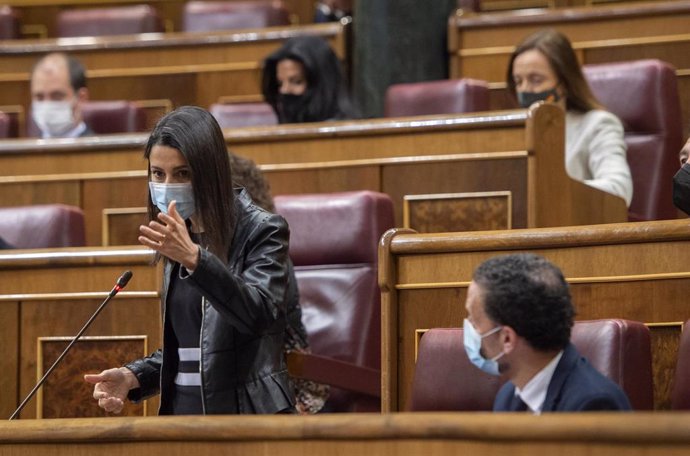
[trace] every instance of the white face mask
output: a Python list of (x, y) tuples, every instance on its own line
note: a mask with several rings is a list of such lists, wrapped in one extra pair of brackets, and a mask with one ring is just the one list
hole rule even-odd
[(499, 371), (498, 360), (506, 353), (502, 352), (490, 359), (487, 359), (481, 355), (481, 346), (483, 338), (487, 337), (501, 330), (503, 326), (498, 326), (488, 331), (484, 334), (479, 334), (475, 328), (469, 320), (465, 318), (463, 328), (464, 344), (465, 350), (469, 359), (476, 367), (489, 374), (497, 376), (501, 373)]
[(32, 101), (32, 116), (34, 121), (41, 131), (44, 137), (59, 137), (65, 134), (75, 126), (74, 115), (73, 102), (69, 101)]
[(170, 184), (149, 182), (150, 193), (152, 201), (162, 213), (168, 213), (168, 207), (171, 201), (176, 200), (176, 209), (182, 218), (186, 220), (194, 214), (195, 210), (195, 202), (191, 183)]

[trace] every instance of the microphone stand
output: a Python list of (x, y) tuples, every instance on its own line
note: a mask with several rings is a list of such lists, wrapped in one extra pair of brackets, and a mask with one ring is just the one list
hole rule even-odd
[(10, 417), (9, 420), (15, 419), (28, 402), (42, 385), (51, 373), (65, 356), (71, 348), (83, 334), (87, 330), (91, 324), (112, 298), (127, 285), (133, 274), (129, 270), (124, 272), (106, 298), (65, 349), (34, 387)]

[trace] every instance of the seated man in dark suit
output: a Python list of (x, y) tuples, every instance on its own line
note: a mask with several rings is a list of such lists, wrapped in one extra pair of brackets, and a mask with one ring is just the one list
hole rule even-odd
[(509, 380), (498, 393), (494, 403), (494, 411), (530, 411), (536, 415), (545, 412), (564, 411), (630, 410), (631, 406), (625, 394), (618, 385), (601, 374), (584, 359), (570, 342), (574, 313), (568, 286), (560, 270), (543, 258), (533, 254), (514, 254), (491, 258), (478, 267), (468, 290), (466, 305), (468, 316), (464, 325), (465, 348), (470, 360), (485, 372), (504, 376)]
[(34, 121), (40, 130), (42, 138), (71, 138), (95, 135), (83, 121), (81, 110), (82, 106), (88, 99), (85, 70), (81, 63), (76, 58), (60, 53), (51, 53), (40, 59), (35, 65), (31, 75), (32, 116)]

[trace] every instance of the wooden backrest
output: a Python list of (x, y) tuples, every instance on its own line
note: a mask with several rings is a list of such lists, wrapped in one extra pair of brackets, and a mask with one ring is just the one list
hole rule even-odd
[(690, 289), (690, 280), (685, 253), (690, 245), (690, 225), (687, 220), (674, 220), (589, 226), (466, 233), (424, 234), (407, 233), (403, 230), (391, 230), (385, 234), (380, 249), (379, 285), (382, 291), (382, 356), (383, 410), (393, 411), (403, 407), (409, 396), (418, 330), (437, 327), (460, 327), (465, 316), (464, 302), (473, 271), (481, 262), (496, 255), (520, 251), (534, 252), (545, 257), (561, 268), (570, 285), (578, 319), (622, 318), (647, 323), (651, 328), (656, 408), (670, 407), (670, 377), (675, 365), (675, 354), (682, 322), (688, 318), (683, 304)]
[[(273, 194), (326, 193), (357, 190), (372, 190), (388, 194), (394, 202), (396, 226), (402, 226), (402, 208), (404, 195), (491, 191), (509, 191), (512, 195), (510, 208), (513, 227), (573, 225), (627, 220), (623, 200), (570, 179), (564, 171), (564, 118), (562, 110), (552, 105), (543, 105), (527, 111), (385, 119), (230, 129), (225, 131), (227, 145), (235, 154), (251, 158), (262, 168), (270, 182)], [(85, 208), (87, 221), (87, 245), (101, 245), (101, 210), (142, 206), (146, 203), (146, 164), (142, 157), (143, 134), (110, 140), (106, 138), (87, 138), (58, 142), (5, 141), (0, 146), (0, 204), (13, 205), (30, 198), (36, 201), (62, 199)], [(32, 159), (42, 156), (45, 174), (38, 174)], [(111, 192), (115, 184), (120, 191)]]

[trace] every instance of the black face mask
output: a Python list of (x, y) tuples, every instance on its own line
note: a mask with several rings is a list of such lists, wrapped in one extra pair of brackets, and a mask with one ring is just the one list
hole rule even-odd
[(690, 162), (686, 162), (676, 173), (673, 178), (673, 202), (676, 207), (690, 216)]
[(278, 97), (278, 117), (279, 123), (297, 123), (304, 122), (306, 102), (304, 95), (280, 94)]
[(556, 87), (552, 89), (547, 90), (540, 92), (517, 92), (517, 96), (519, 104), (522, 108), (528, 108), (534, 103), (540, 101), (544, 101), (555, 102), (559, 101), (560, 97), (558, 93)]

